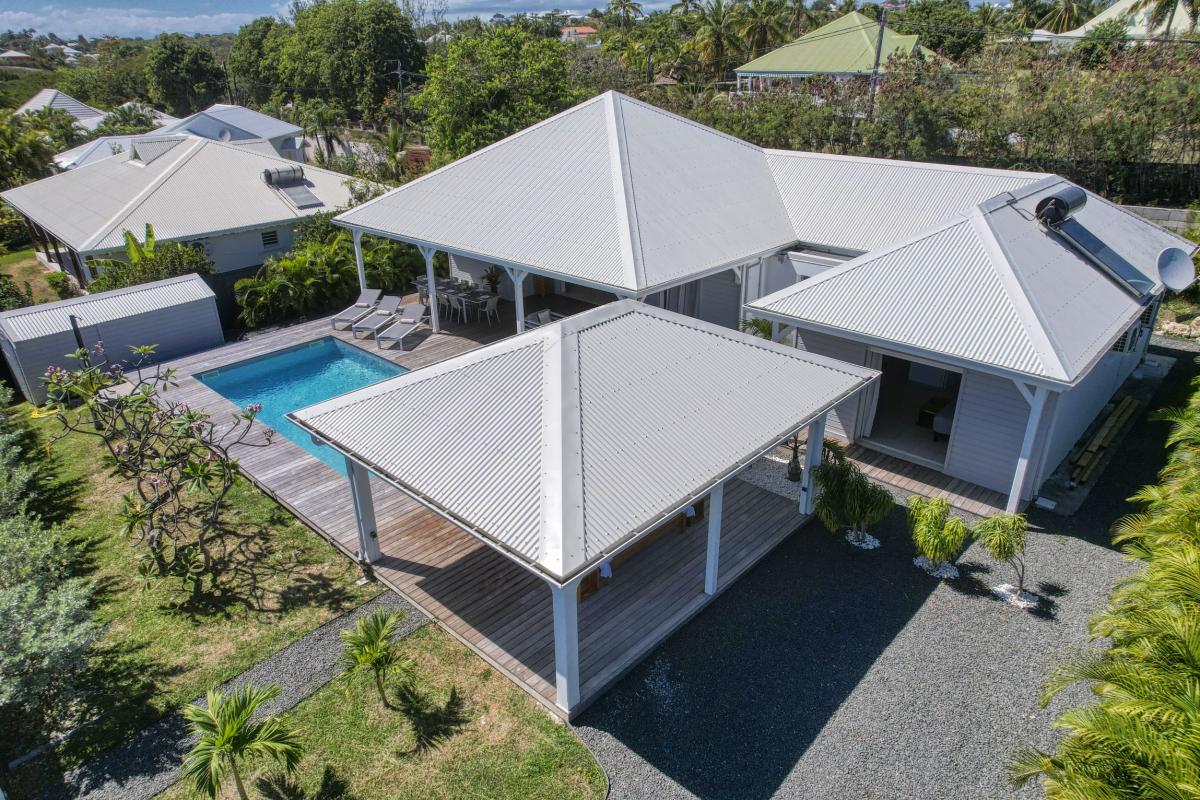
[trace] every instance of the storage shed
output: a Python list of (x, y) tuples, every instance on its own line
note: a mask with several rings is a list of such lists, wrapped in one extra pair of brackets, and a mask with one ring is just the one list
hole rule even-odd
[(224, 341), (214, 293), (198, 274), (181, 277), (24, 308), (0, 313), (0, 348), (19, 389), (30, 402), (41, 403), (47, 398), (42, 378), (48, 366), (72, 367), (76, 363), (69, 356), (79, 348), (75, 325), (85, 346), (92, 347), (101, 340), (108, 356), (115, 361), (129, 356), (131, 347), (156, 344), (159, 359), (167, 360), (221, 345)]

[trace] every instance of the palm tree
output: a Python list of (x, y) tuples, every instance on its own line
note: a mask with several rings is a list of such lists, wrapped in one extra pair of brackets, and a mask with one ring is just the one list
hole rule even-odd
[(790, 0), (787, 9), (787, 25), (792, 35), (798, 37), (816, 26), (817, 16), (813, 10), (802, 0)]
[(315, 99), (306, 102), (296, 111), (299, 123), (310, 135), (319, 135), (324, 141), (327, 157), (332, 159), (335, 154), (334, 143), (342, 144), (343, 142), (339, 134), (345, 121), (345, 115), (342, 110), (319, 99)]
[(210, 690), (207, 695), (207, 705), (189, 704), (182, 711), (198, 740), (183, 762), (183, 776), (202, 794), (215, 799), (228, 774), (232, 775), (239, 798), (249, 800), (242, 778), (242, 766), (246, 758), (264, 756), (275, 761), (289, 773), (293, 772), (303, 756), (304, 750), (293, 730), (277, 717), (268, 717), (260, 722), (253, 719), (257, 711), (280, 693), (278, 685), (259, 688), (247, 685), (234, 690), (228, 695), (218, 690)]
[(394, 120), (390, 122), (382, 144), (383, 154), (383, 165), (384, 176), (387, 180), (400, 181), (403, 177), (403, 154), (407, 144), (408, 135), (398, 123)]
[(607, 8), (610, 14), (618, 17), (621, 29), (624, 30), (632, 20), (642, 14), (642, 7), (640, 3), (635, 0), (610, 0)]
[(24, 114), (19, 116), (0, 112), (0, 189), (5, 189), (52, 174), (52, 159), (55, 152), (47, 137), (33, 127)]
[(1050, 10), (1040, 21), (1040, 27), (1055, 33), (1062, 33), (1076, 28), (1092, 16), (1090, 4), (1085, 0), (1055, 0)]
[(1014, 570), (1017, 581), (1015, 597), (1020, 600), (1024, 593), (1026, 572), (1023, 557), (1026, 541), (1027, 520), (1022, 514), (999, 514), (987, 518), (979, 522), (972, 531), (973, 536), (989, 553), (994, 560), (1007, 562)]
[(1162, 26), (1162, 38), (1169, 38), (1176, 10), (1181, 2), (1188, 17), (1189, 25), (1189, 31), (1194, 31), (1198, 23), (1198, 15), (1200, 15), (1200, 3), (1196, 0), (1141, 0), (1132, 7), (1134, 12), (1150, 9), (1148, 31), (1152, 33), (1156, 29)]
[(753, 58), (769, 51), (786, 39), (788, 30), (786, 8), (782, 0), (751, 0), (741, 8), (739, 32), (746, 46), (750, 51), (749, 56)]
[(742, 46), (740, 31), (740, 20), (736, 4), (725, 0), (708, 0), (700, 10), (700, 24), (695, 37), (697, 51), (703, 65), (707, 67), (718, 80), (723, 79), (728, 68), (728, 62)]
[(701, 6), (700, 0), (679, 0), (671, 5), (669, 11), (670, 13), (685, 16), (699, 10)]
[(382, 704), (390, 708), (391, 704), (387, 698), (385, 682), (390, 673), (397, 670), (406, 676), (412, 673), (414, 662), (401, 656), (395, 638), (403, 621), (403, 614), (377, 609), (365, 617), (360, 618), (354, 630), (343, 630), (341, 634), (344, 644), (342, 659), (344, 666), (343, 675), (347, 678), (366, 670), (372, 673)]
[(1042, 15), (1039, 0), (1013, 0), (1008, 18), (1017, 29), (1028, 31), (1036, 28)]

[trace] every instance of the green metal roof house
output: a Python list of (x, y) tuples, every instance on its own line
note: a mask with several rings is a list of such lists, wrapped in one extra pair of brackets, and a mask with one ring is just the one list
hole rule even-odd
[[(735, 69), (739, 81), (743, 78), (799, 78), (819, 74), (844, 76), (869, 75), (873, 69), (880, 24), (860, 13), (855, 11), (808, 33), (796, 40), (761, 56)], [(880, 70), (884, 71), (888, 56), (894, 53), (908, 54), (919, 52), (929, 58), (941, 58), (932, 51), (918, 44), (918, 35), (902, 35), (884, 26)]]

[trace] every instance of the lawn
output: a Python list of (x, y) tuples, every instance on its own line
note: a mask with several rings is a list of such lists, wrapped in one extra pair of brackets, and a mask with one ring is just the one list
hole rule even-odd
[[(218, 549), (221, 571), (218, 582), (191, 602), (176, 578), (145, 587), (137, 568), (141, 545), (122, 535), (115, 517), (126, 485), (108, 469), (100, 440), (79, 433), (55, 443), (41, 486), (51, 499), (39, 511), (51, 521), (63, 523), (80, 548), (79, 572), (94, 580), (99, 590), (94, 616), (107, 626), (83, 680), (88, 697), (81, 716), (93, 719), (54, 754), (23, 767), (12, 786), (17, 792), (76, 764), (239, 673), (337, 615), (360, 604), (381, 591), (377, 584), (355, 586), (361, 574), (350, 560), (296, 521), (288, 512), (243, 480), (232, 490)], [(39, 743), (27, 721), (16, 720), (3, 740), (0, 754), (6, 761)], [(58, 429), (55, 419), (41, 419), (32, 423), (43, 439)], [(28, 416), (31, 408), (22, 404), (16, 412)]]
[[(428, 624), (401, 642), (402, 653), (417, 662), (411, 689), (392, 683), (392, 710), (382, 705), (369, 676), (347, 685), (339, 681), (327, 685), (284, 716), (300, 731), (307, 752), (296, 774), (287, 780), (268, 764), (255, 764), (247, 781), (266, 797), (378, 800), (397, 798), (519, 798), (525, 800), (605, 797), (605, 777), (593, 758), (568, 728), (552, 721), (536, 703), (441, 629)], [(195, 796), (182, 782), (160, 796), (164, 800), (181, 800)], [(236, 797), (231, 785), (221, 797)]]
[(32, 291), (35, 302), (40, 303), (52, 301), (59, 299), (57, 295), (46, 282), (46, 269), (36, 257), (32, 248), (0, 255), (0, 273), (6, 274), (13, 278), (17, 286), (23, 288), (27, 282)]

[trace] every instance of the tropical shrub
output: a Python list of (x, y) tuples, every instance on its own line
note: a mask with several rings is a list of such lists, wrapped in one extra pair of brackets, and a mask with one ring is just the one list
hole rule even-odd
[(362, 672), (369, 672), (372, 676), (382, 704), (391, 707), (386, 690), (386, 681), (393, 672), (398, 672), (406, 677), (411, 676), (414, 665), (413, 660), (402, 657), (395, 639), (404, 619), (404, 614), (383, 609), (377, 609), (368, 615), (359, 619), (354, 630), (341, 630), (344, 646), (342, 651), (343, 675), (347, 679)]
[(77, 292), (67, 275), (62, 272), (48, 272), (45, 276), (46, 283), (50, 288), (60, 299), (64, 299), (76, 296)]
[(816, 516), (831, 533), (838, 534), (844, 530), (848, 532), (847, 540), (860, 545), (867, 542), (867, 531), (886, 516), (894, 502), (890, 493), (870, 481), (851, 461), (843, 459), (824, 462), (815, 468), (813, 478), (820, 490), (814, 509)]
[(35, 305), (30, 285), (26, 282), (23, 287), (19, 287), (11, 276), (4, 274), (0, 274), (0, 310), (10, 310)]
[(289, 774), (294, 772), (305, 752), (296, 731), (277, 717), (269, 716), (259, 721), (255, 719), (256, 713), (280, 694), (279, 686), (257, 687), (245, 685), (226, 694), (214, 688), (207, 693), (206, 704), (189, 704), (181, 710), (198, 740), (183, 761), (182, 775), (199, 793), (211, 798), (216, 798), (227, 778), (232, 777), (239, 800), (249, 800), (242, 778), (246, 759), (262, 756), (274, 761)]
[(955, 559), (961, 550), (969, 531), (963, 520), (951, 513), (949, 503), (943, 498), (925, 498), (918, 495), (909, 496), (907, 504), (907, 523), (918, 555), (935, 569), (942, 567)]
[(1112, 642), (1084, 653), (1055, 669), (1040, 700), (1044, 706), (1066, 687), (1081, 683), (1090, 686), (1094, 702), (1065, 711), (1054, 724), (1067, 733), (1052, 753), (1027, 747), (1010, 764), (1011, 775), (1019, 784), (1040, 777), (1047, 800), (1160, 798), (1167, 800), (1196, 797), (1200, 779), (1200, 569), (1200, 473), (1196, 457), (1200, 450), (1200, 391), (1182, 408), (1170, 409), (1159, 416), (1174, 423), (1168, 441), (1172, 451), (1157, 485), (1145, 487), (1130, 499), (1143, 507), (1117, 524), (1114, 540), (1129, 558), (1141, 564), (1140, 570), (1116, 586), (1105, 609), (1090, 624), (1092, 639)]
[(145, 239), (140, 243), (129, 230), (124, 231), (126, 260), (98, 260), (97, 265), (101, 270), (100, 276), (89, 285), (89, 290), (96, 292), (122, 288), (194, 273), (202, 275), (211, 274), (213, 263), (202, 251), (174, 242), (156, 243), (152, 225), (146, 224)]
[(1016, 597), (1020, 598), (1024, 593), (1026, 570), (1023, 556), (1026, 544), (1027, 521), (1023, 514), (999, 514), (982, 519), (972, 530), (973, 538), (981, 544), (994, 560), (1008, 563), (1013, 569), (1016, 579)]

